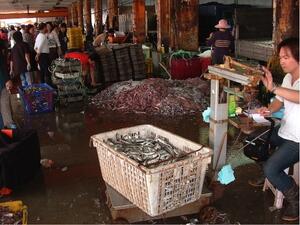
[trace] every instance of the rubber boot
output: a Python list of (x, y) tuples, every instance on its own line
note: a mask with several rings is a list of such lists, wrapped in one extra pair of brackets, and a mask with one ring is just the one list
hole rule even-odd
[(289, 221), (295, 221), (299, 219), (299, 188), (293, 180), (293, 186), (288, 190), (284, 192), (283, 193), (288, 204), (284, 211), (282, 216), (282, 220)]

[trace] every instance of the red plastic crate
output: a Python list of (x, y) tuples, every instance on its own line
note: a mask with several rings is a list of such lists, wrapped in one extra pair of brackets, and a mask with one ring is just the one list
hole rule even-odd
[(184, 79), (197, 77), (201, 75), (201, 67), (200, 58), (192, 58), (190, 59), (173, 59), (171, 62), (171, 73), (172, 79), (184, 80)]
[(211, 63), (211, 59), (209, 58), (203, 58), (195, 57), (197, 58), (185, 59), (173, 59), (171, 62), (171, 73), (172, 79), (185, 80), (183, 79), (198, 77), (204, 72)]

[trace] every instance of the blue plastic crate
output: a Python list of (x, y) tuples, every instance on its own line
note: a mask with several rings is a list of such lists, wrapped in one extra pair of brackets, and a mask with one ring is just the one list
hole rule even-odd
[(54, 89), (47, 84), (45, 83), (41, 83), (43, 84), (35, 84), (19, 88), (19, 92), (23, 103), (24, 109), (28, 114), (37, 114), (51, 112), (54, 110), (54, 101), (53, 97)]

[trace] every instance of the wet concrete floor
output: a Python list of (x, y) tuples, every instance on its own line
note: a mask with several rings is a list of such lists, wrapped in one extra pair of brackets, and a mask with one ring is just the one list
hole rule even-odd
[[(82, 104), (74, 103), (53, 113), (31, 116), (25, 115), (19, 101), (14, 107), (14, 113), (16, 120), (20, 126), (37, 129), (40, 140), (42, 158), (54, 160), (55, 164), (51, 169), (42, 168), (33, 180), (15, 190), (11, 196), (1, 199), (1, 201), (16, 200), (21, 200), (28, 206), (29, 212), (28, 223), (33, 224), (88, 224), (113, 223), (109, 209), (106, 204), (105, 187), (101, 174), (96, 150), (89, 147), (90, 137), (95, 134), (139, 124), (152, 124), (193, 141), (206, 145), (208, 144), (208, 125), (203, 123), (200, 117), (163, 118), (158, 116), (136, 115), (123, 115), (118, 113), (104, 112)], [(247, 184), (247, 180), (258, 175), (259, 171), (257, 166), (249, 161), (239, 152), (230, 152), (229, 155), (233, 165), (237, 165), (235, 169), (236, 181), (226, 187), (222, 198), (212, 203), (217, 209), (228, 214), (232, 223), (251, 224), (264, 224), (283, 223), (280, 219), (280, 211), (271, 212), (268, 207), (272, 206), (273, 197), (270, 192), (263, 193), (261, 188), (252, 188)], [(156, 222), (160, 223), (188, 223), (185, 217), (179, 217)], [(238, 130), (230, 128), (230, 134), (232, 141), (238, 135)], [(198, 215), (192, 215), (187, 218), (197, 218)]]

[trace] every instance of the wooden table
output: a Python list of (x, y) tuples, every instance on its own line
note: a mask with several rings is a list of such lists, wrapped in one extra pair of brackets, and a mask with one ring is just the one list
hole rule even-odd
[(229, 123), (238, 129), (240, 129), (243, 133), (248, 135), (255, 131), (259, 130), (257, 129), (265, 128), (270, 126), (270, 123), (256, 123), (253, 119), (248, 117), (244, 115), (240, 115), (242, 116), (238, 116), (231, 118), (229, 118)]

